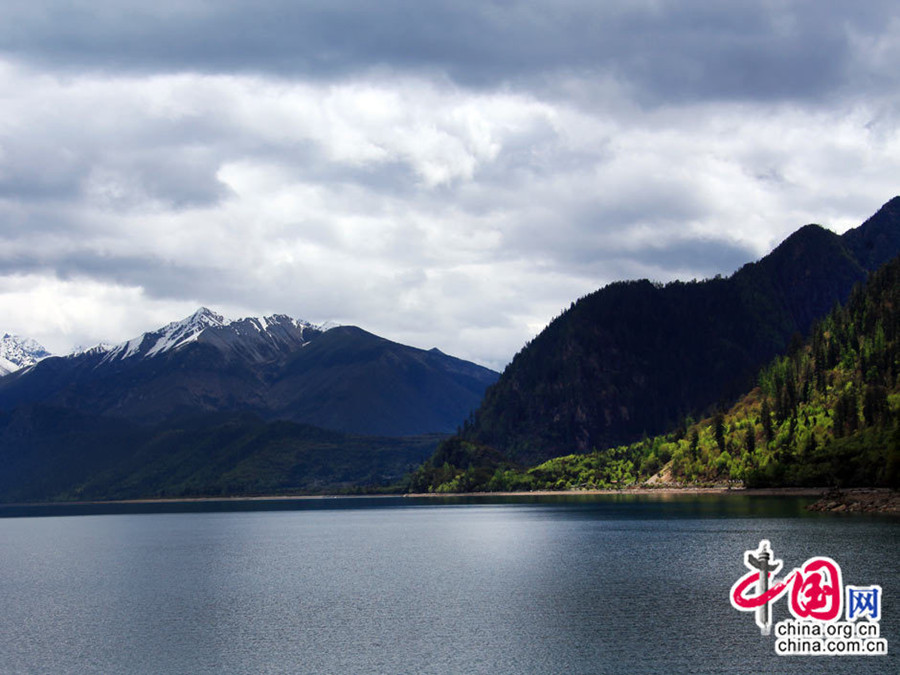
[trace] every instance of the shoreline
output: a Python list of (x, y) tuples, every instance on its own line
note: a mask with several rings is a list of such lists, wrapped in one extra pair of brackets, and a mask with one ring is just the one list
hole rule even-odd
[[(81, 505), (181, 503), (308, 500), (379, 498), (442, 498), (475, 497), (555, 496), (629, 495), (725, 494), (752, 496), (824, 496), (831, 489), (826, 487), (814, 488), (762, 488), (722, 487), (666, 486), (668, 487), (577, 490), (545, 490), (523, 491), (485, 492), (366, 494), (309, 494), (287, 495), (246, 495), (179, 497), (155, 497), (109, 500), (88, 500), (0, 503), (0, 506)], [(881, 488), (858, 488), (868, 490), (881, 490)]]
[(450, 493), (407, 493), (403, 497), (454, 497), (519, 496), (544, 496), (565, 495), (569, 496), (590, 495), (676, 495), (681, 494), (690, 495), (711, 494), (753, 496), (823, 496), (830, 488), (796, 488), (792, 487), (780, 488), (702, 487), (687, 486), (683, 487), (667, 487), (576, 490), (542, 490), (513, 492), (472, 492)]
[(521, 497), (637, 495), (642, 496), (687, 496), (710, 495), (757, 497), (805, 497), (818, 499), (807, 507), (811, 511), (825, 512), (872, 513), (900, 513), (900, 492), (887, 488), (850, 488), (840, 491), (826, 487), (796, 487), (768, 488), (668, 486), (664, 487), (643, 487), (615, 489), (575, 490), (543, 490), (516, 492), (407, 493), (389, 494), (372, 494), (272, 495), (139, 498), (135, 499), (68, 501), (21, 503), (0, 503), (0, 508), (21, 507), (40, 507), (203, 503), (226, 502), (271, 502), (299, 500), (418, 498), (462, 498)]
[(349, 499), (366, 498), (395, 497), (406, 496), (401, 494), (391, 495), (378, 494), (364, 495), (352, 495), (330, 494), (318, 495), (301, 494), (297, 495), (266, 495), (175, 497), (156, 497), (112, 500), (85, 500), (30, 502), (0, 503), (0, 507), (87, 505), (109, 505), (187, 503), (226, 502), (279, 501), (302, 500)]
[(531, 495), (540, 496), (565, 495), (655, 495), (668, 497), (682, 495), (724, 495), (754, 497), (805, 497), (818, 499), (805, 508), (810, 511), (824, 513), (874, 513), (892, 515), (900, 514), (900, 492), (890, 488), (849, 488), (842, 490), (827, 487), (809, 488), (788, 487), (782, 488), (764, 488), (692, 487), (681, 487), (627, 488), (619, 490), (587, 490), (475, 493), (421, 493), (404, 495), (410, 497), (462, 497)]

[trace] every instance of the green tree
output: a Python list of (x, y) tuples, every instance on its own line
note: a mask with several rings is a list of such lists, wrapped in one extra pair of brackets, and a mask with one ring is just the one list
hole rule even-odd
[(725, 452), (726, 448), (725, 439), (725, 425), (724, 414), (719, 410), (714, 417), (714, 432), (716, 441), (720, 454)]
[(769, 400), (764, 398), (761, 406), (760, 417), (763, 429), (764, 436), (767, 442), (771, 442), (773, 435), (772, 416), (768, 401)]

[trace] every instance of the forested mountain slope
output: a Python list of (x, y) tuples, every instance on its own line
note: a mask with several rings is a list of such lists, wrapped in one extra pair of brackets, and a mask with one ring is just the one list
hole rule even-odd
[(519, 490), (621, 487), (648, 481), (689, 484), (742, 482), (749, 486), (900, 486), (900, 255), (853, 289), (847, 305), (838, 307), (816, 324), (808, 340), (794, 343), (788, 353), (775, 359), (758, 374), (757, 385), (732, 406), (696, 423), (689, 419), (673, 432), (626, 445), (555, 458), (526, 470), (514, 467), (497, 452), (458, 438), (445, 442), (432, 459), (413, 477), (412, 491)]
[(495, 449), (508, 459), (528, 464), (571, 452), (589, 452), (668, 431), (686, 417), (732, 401), (750, 386), (759, 368), (774, 356), (787, 349), (793, 337), (803, 335), (837, 303), (845, 302), (853, 286), (900, 250), (900, 196), (859, 227), (841, 236), (814, 224), (802, 227), (762, 260), (746, 265), (730, 277), (662, 285), (644, 281), (614, 283), (577, 301), (516, 355), (497, 383), (488, 389), (482, 405), (463, 428), (459, 439)]

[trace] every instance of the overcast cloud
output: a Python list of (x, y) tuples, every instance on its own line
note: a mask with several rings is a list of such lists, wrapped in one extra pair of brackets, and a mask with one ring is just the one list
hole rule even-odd
[(351, 323), (407, 344), (439, 349), (500, 369), (521, 346), (573, 300), (617, 279), (646, 277), (661, 281), (726, 274), (761, 256), (800, 225), (817, 221), (840, 233), (860, 223), (900, 190), (900, 13), (894, 0), (863, 2), (568, 1), (430, 2), (158, 0), (154, 3), (13, 1), (0, 8), (0, 329), (36, 338), (58, 353), (80, 344), (124, 340), (207, 306), (232, 317), (283, 312), (306, 320)]

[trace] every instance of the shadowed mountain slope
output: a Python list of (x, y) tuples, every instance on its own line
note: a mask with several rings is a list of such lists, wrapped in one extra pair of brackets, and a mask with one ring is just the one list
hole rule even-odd
[(762, 260), (744, 266), (731, 277), (663, 285), (642, 281), (614, 283), (575, 302), (517, 354), (462, 432), (462, 439), (494, 447), (516, 461), (532, 463), (560, 455), (610, 447), (667, 431), (687, 415), (698, 415), (713, 405), (729, 402), (748, 388), (760, 367), (788, 347), (792, 337), (806, 334), (815, 320), (825, 315), (836, 303), (845, 302), (854, 284), (866, 279), (868, 273), (900, 251), (900, 198), (894, 198), (863, 225), (841, 236), (814, 224), (802, 227)]

